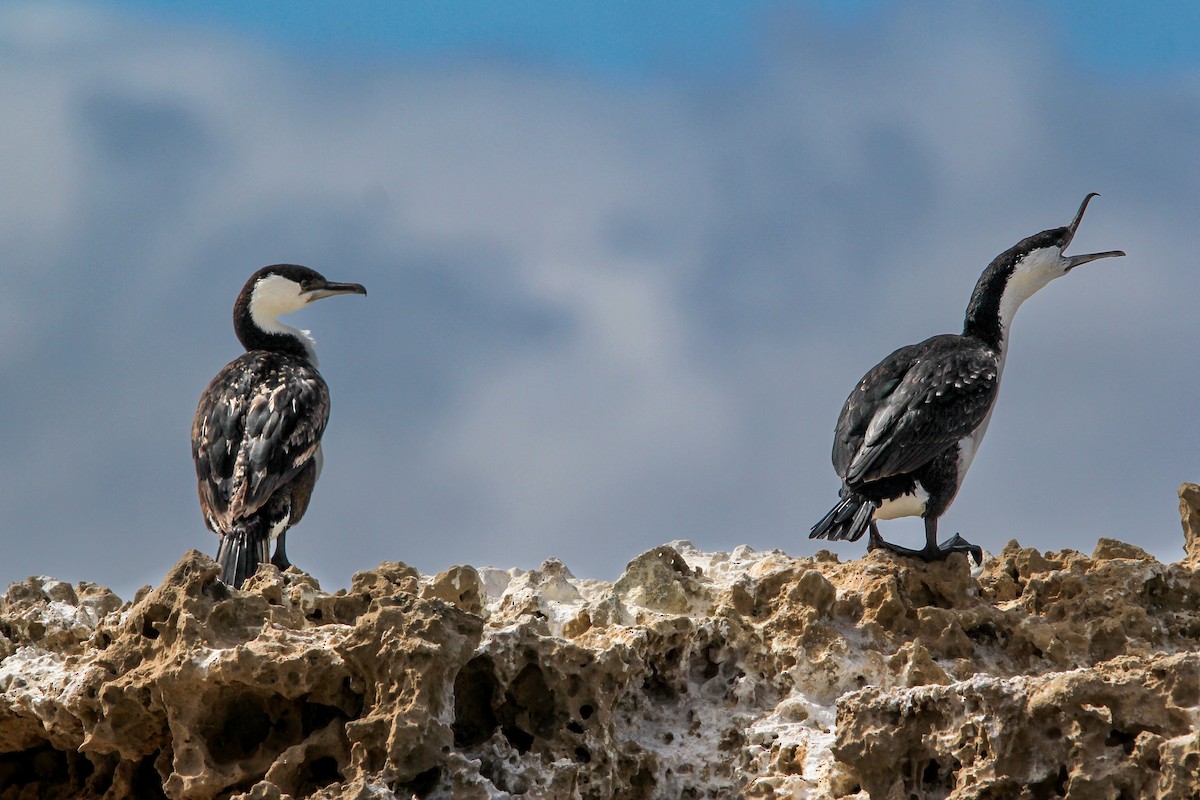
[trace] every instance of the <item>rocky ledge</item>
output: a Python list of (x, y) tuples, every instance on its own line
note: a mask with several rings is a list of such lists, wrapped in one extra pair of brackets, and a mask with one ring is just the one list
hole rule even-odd
[(553, 559), (532, 572), (456, 567), (432, 577), (395, 562), (355, 575), (350, 590), (325, 594), (307, 574), (264, 567), (240, 592), (224, 587), (210, 558), (189, 552), (158, 585), (124, 604), (106, 588), (35, 578), (10, 586), (0, 606), (0, 800), (35, 798), (672, 798), (1185, 798), (1200, 790), (1200, 489), (1186, 484), (1180, 492), (1186, 541), (1184, 561), (1164, 565), (1133, 545), (1102, 539), (1092, 554), (1044, 553), (1012, 543), (974, 569), (962, 555), (928, 567), (876, 552), (845, 564), (825, 550), (808, 559), (741, 548), (706, 554), (681, 541), (640, 554), (615, 583), (578, 579)]

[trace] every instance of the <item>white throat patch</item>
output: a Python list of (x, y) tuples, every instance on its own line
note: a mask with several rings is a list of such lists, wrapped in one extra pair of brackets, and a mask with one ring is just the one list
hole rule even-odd
[(316, 367), (315, 341), (309, 331), (296, 328), (279, 322), (278, 317), (283, 314), (290, 313), (304, 307), (306, 303), (301, 294), (299, 285), (293, 281), (278, 275), (270, 275), (259, 280), (255, 285), (249, 303), (249, 312), (252, 320), (263, 332), (290, 335), (299, 339), (304, 347), (309, 361)]
[(1000, 321), (1002, 333), (1002, 351), (1007, 349), (1012, 320), (1021, 304), (1051, 281), (1065, 274), (1065, 262), (1058, 247), (1046, 247), (1033, 251), (1019, 262), (1005, 287), (1000, 304)]

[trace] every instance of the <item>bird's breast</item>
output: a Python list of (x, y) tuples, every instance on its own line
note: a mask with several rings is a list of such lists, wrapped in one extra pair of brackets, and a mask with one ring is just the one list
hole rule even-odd
[(988, 427), (995, 406), (993, 404), (981, 424), (971, 433), (959, 440), (957, 447), (958, 452), (957, 465), (957, 483), (960, 487), (970, 467)]

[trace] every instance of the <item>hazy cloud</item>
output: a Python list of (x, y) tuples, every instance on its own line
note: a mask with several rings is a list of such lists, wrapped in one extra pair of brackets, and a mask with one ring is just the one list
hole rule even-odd
[(368, 298), (333, 299), (295, 318), (314, 331), (334, 403), (323, 474), (311, 511), (289, 542), (291, 557), (331, 587), (386, 558), (434, 571), (459, 562), (529, 567), (557, 555), (579, 575), (613, 576), (633, 554), (674, 537), (725, 550), (742, 543), (812, 553), (806, 531), (837, 496), (828, 453), (838, 408), (859, 375), (894, 347), (958, 327), (972, 286), (986, 262), (1023, 236), (1067, 223), (1085, 192), (1099, 191), (1073, 251), (1125, 248), (1130, 257), (1087, 267), (1050, 287), (1022, 310), (998, 408), (985, 446), (944, 526), (997, 551), (1010, 536), (1037, 547), (1091, 550), (1098, 535), (1123, 537), (1172, 559), (1181, 544), (1173, 492), (1196, 475), (1197, 336), (1194, 294), (1200, 167), (1192, 152), (1200, 105), (1195, 86), (1109, 84), (1058, 62), (1051, 29), (1032, 35), (1010, 11), (946, 8), (937, 17), (901, 9), (865, 30), (826, 31), (799, 17), (775, 19), (756, 72), (735, 82), (652, 81), (614, 86), (528, 66), (486, 64), (329, 70), (256, 52), (246, 43), (148, 26), (78, 7), (31, 4), (0, 10), (0, 99), (10, 123), (0, 128), (0, 241), (6, 290), (0, 297), (0, 358), (6, 404), (0, 427), (0, 517), (6, 548), (0, 583), (38, 572), (111, 584), (123, 593), (159, 577), (187, 547), (216, 551), (199, 515), (186, 436), (200, 389), (238, 350), (228, 316), (240, 284), (259, 265), (290, 260), (369, 287)]

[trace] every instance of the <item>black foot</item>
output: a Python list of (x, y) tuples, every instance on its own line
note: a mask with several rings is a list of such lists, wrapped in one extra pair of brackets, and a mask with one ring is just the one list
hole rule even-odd
[(285, 556), (281, 557), (278, 553), (271, 558), (271, 563), (282, 571), (286, 570), (288, 567), (292, 566), (290, 561)]
[(922, 549), (913, 549), (886, 542), (873, 531), (868, 548), (869, 551), (875, 549), (884, 549), (902, 556), (919, 558), (928, 563), (946, 559), (951, 553), (960, 552), (967, 553), (977, 565), (982, 564), (982, 548), (976, 545), (971, 544), (956, 533), (952, 538), (942, 545), (931, 544)]

